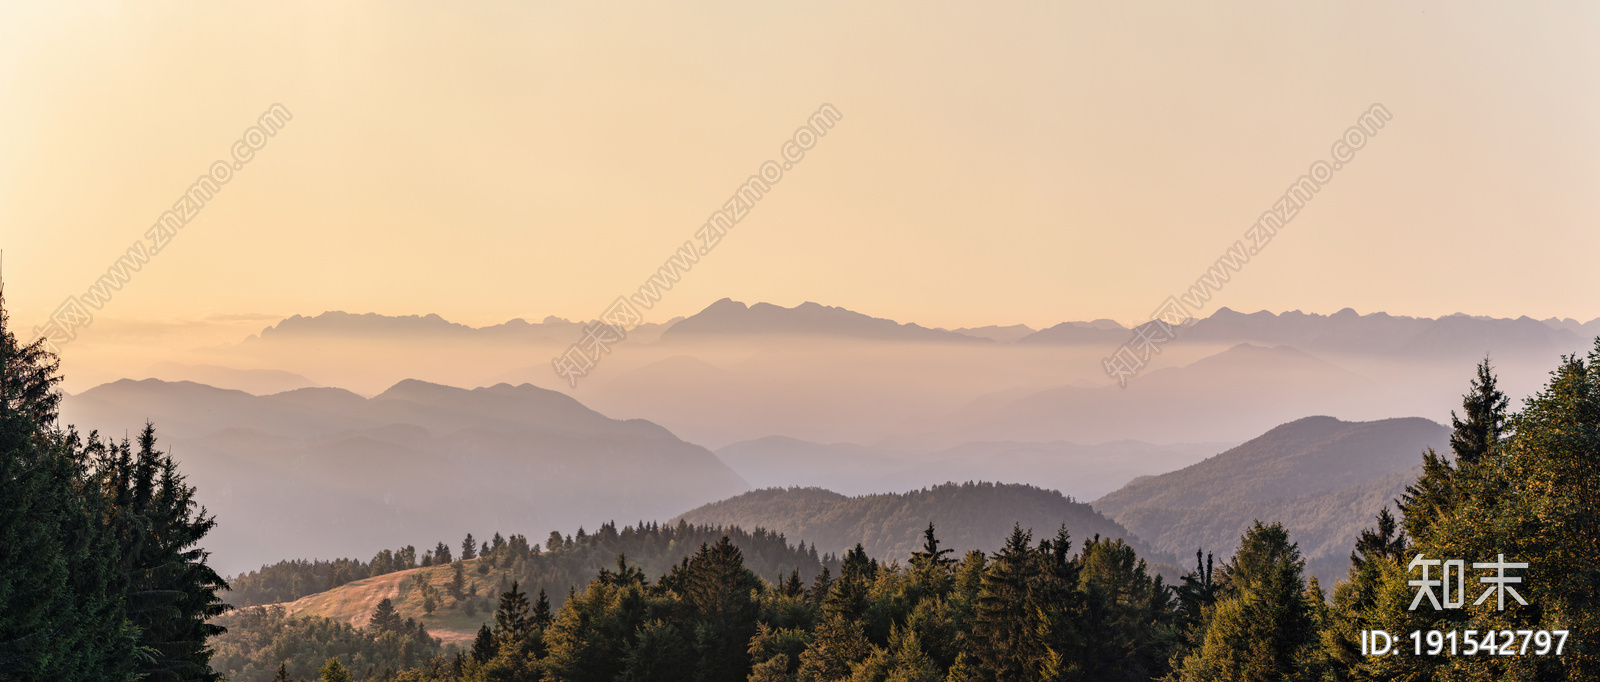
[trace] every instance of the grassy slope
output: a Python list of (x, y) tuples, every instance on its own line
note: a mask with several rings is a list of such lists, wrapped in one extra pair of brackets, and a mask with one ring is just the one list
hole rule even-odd
[[(402, 618), (413, 618), (426, 625), (430, 633), (446, 643), (470, 644), (482, 624), (492, 621), (494, 607), (498, 601), (497, 590), (502, 577), (509, 581), (505, 569), (492, 569), (485, 576), (478, 573), (482, 558), (463, 562), (468, 588), (476, 586), (479, 606), (475, 615), (467, 615), (464, 603), (458, 603), (446, 592), (454, 570), (448, 565), (411, 569), (348, 583), (329, 591), (311, 595), (282, 605), (291, 616), (315, 615), (346, 622), (358, 627), (365, 626), (371, 614), (382, 599), (389, 598)], [(424, 613), (423, 592), (413, 580), (419, 575), (436, 590), (438, 606), (432, 614)], [(490, 607), (482, 607), (487, 596)]]

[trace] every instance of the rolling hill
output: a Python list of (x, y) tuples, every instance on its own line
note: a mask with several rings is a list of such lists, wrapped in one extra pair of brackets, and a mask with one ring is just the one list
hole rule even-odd
[(1446, 449), (1449, 429), (1420, 417), (1352, 423), (1321, 415), (1285, 423), (1237, 447), (1180, 470), (1138, 480), (1093, 502), (1093, 506), (1148, 542), (1155, 551), (1186, 556), (1200, 548), (1225, 556), (1231, 554), (1240, 535), (1255, 520), (1283, 522), (1308, 559), (1347, 557), (1360, 530), (1372, 525), (1374, 516), (1416, 478), (1424, 448)]
[(1213, 443), (1157, 445), (1136, 441), (1116, 441), (1091, 445), (1062, 441), (1038, 443), (999, 441), (973, 442), (929, 453), (908, 452), (848, 443), (821, 444), (777, 435), (720, 447), (715, 454), (754, 487), (817, 487), (849, 495), (922, 488), (950, 481), (978, 480), (1023, 483), (1060, 491), (1071, 497), (1090, 500), (1117, 489), (1137, 477), (1176, 470), (1228, 448), (1231, 444)]
[[(603, 570), (615, 568), (621, 555), (653, 583), (705, 545), (714, 544), (724, 537), (741, 550), (746, 567), (769, 580), (778, 581), (796, 571), (807, 584), (825, 567), (815, 548), (768, 531), (692, 525), (652, 523), (621, 527), (606, 522), (589, 534), (581, 530), (563, 537), (551, 536), (543, 546), (512, 542), (486, 556), (447, 564), (403, 569), (342, 584), (278, 604), (258, 604), (228, 593), (221, 595), (232, 603), (282, 607), (288, 616), (318, 616), (363, 627), (380, 601), (389, 598), (401, 618), (413, 618), (446, 643), (469, 643), (482, 623), (491, 621), (498, 596), (514, 581), (533, 598), (543, 589), (555, 609), (563, 605), (571, 589), (581, 590)], [(449, 586), (459, 565), (465, 582), (461, 599), (451, 594)], [(234, 578), (238, 584), (262, 581), (264, 571)], [(425, 598), (431, 593), (435, 607), (431, 613), (425, 608)], [(281, 585), (286, 572), (278, 571), (275, 575)], [(828, 567), (836, 573), (839, 566), (836, 559)]]
[(538, 532), (587, 525), (592, 528), (611, 518), (662, 518), (689, 507), (746, 490), (748, 486), (710, 452), (644, 420), (612, 420), (565, 395), (531, 386), (500, 385), (469, 390), (407, 379), (370, 399), (336, 388), (305, 388), (264, 397), (192, 383), (124, 380), (68, 397), (62, 405), (62, 422), (118, 436), (150, 419), (198, 492), (198, 499), (220, 522), (207, 541), (213, 565), (228, 574), (287, 557), (363, 555), (384, 548), (454, 539), (483, 524)]
[(693, 509), (677, 518), (690, 523), (762, 528), (814, 544), (819, 551), (839, 554), (859, 543), (876, 559), (904, 561), (923, 544), (921, 534), (931, 521), (943, 545), (961, 552), (969, 550), (996, 551), (1015, 523), (1032, 530), (1038, 539), (1052, 534), (1064, 523), (1077, 543), (1095, 534), (1110, 538), (1122, 537), (1143, 553), (1147, 546), (1122, 527), (1089, 507), (1058, 492), (1021, 484), (949, 483), (910, 492), (850, 497), (819, 488), (761, 489)]

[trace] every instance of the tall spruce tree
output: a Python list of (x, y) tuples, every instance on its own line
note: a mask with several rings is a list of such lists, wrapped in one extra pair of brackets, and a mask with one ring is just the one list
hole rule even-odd
[(155, 448), (155, 427), (147, 423), (140, 435), (135, 455), (126, 441), (116, 447), (121, 452), (111, 459), (103, 480), (117, 503), (115, 529), (122, 541), (122, 568), (129, 580), (128, 618), (140, 632), (139, 642), (150, 654), (138, 668), (151, 682), (210, 681), (221, 677), (209, 668), (211, 652), (205, 641), (225, 630), (207, 621), (229, 609), (216, 593), (227, 588), (227, 583), (206, 564), (208, 553), (198, 544), (217, 524), (194, 500), (195, 489), (187, 484), (170, 455)]
[(983, 575), (972, 635), (975, 639), (974, 660), (984, 670), (987, 679), (1004, 680), (1025, 680), (1034, 671), (1044, 652), (1034, 618), (1036, 603), (1033, 587), (1041, 568), (1032, 548), (1032, 534), (1016, 525), (1003, 546), (995, 555)]
[(138, 646), (136, 632), (126, 615), (127, 581), (121, 565), (121, 548), (107, 526), (112, 504), (99, 490), (90, 466), (93, 452), (73, 433), (56, 431), (60, 363), (41, 338), (23, 346), (15, 340), (0, 291), (0, 679), (39, 680), (132, 680), (137, 659), (149, 653)]
[(502, 593), (495, 616), (496, 627), (495, 632), (503, 642), (520, 642), (529, 636), (536, 628), (532, 616), (529, 602), (526, 594), (520, 591), (518, 582), (513, 581), (510, 590)]
[(1311, 600), (1321, 601), (1321, 594), (1311, 597), (1303, 577), (1304, 561), (1281, 524), (1264, 525), (1258, 520), (1242, 537), (1234, 558), (1224, 567), (1223, 591), (1206, 625), (1200, 647), (1184, 657), (1176, 675), (1181, 682), (1252, 682), (1258, 680), (1319, 680), (1320, 670), (1314, 665), (1320, 653), (1320, 638)]
[(386, 598), (381, 600), (374, 610), (367, 624), (367, 630), (375, 634), (400, 630), (403, 622), (395, 609), (391, 600)]

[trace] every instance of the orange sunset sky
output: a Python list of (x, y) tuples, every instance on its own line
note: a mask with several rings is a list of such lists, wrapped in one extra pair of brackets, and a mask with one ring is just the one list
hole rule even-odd
[(1593, 3), (1323, 2), (1154, 3), (748, 2), (649, 3), (419, 2), (394, 3), (9, 2), (0, 6), (0, 233), (7, 301), (19, 329), (39, 324), (65, 296), (83, 293), (270, 105), (283, 104), (294, 117), (99, 314), (109, 319), (198, 321), (232, 315), (282, 316), (333, 311), (425, 314), (480, 326), (519, 317), (592, 319), (620, 294), (632, 292), (825, 102), (844, 117), (656, 308), (649, 321), (690, 314), (723, 297), (791, 306), (808, 300), (929, 326), (953, 327), (1102, 318), (1136, 322), (1191, 283), (1375, 102), (1395, 117), (1213, 301), (1237, 309), (1374, 312), (1599, 317), (1600, 6)]

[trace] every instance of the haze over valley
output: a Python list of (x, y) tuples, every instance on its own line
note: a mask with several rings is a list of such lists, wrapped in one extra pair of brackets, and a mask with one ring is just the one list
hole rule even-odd
[[(283, 558), (370, 554), (383, 548), (428, 543), (490, 526), (536, 536), (614, 521), (665, 520), (741, 493), (768, 488), (814, 488), (845, 496), (904, 493), (952, 482), (984, 481), (1033, 485), (1093, 505), (1155, 554), (1176, 561), (1199, 545), (1225, 554), (1250, 519), (1270, 516), (1287, 522), (1312, 560), (1339, 555), (1366, 521), (1414, 477), (1423, 446), (1439, 447), (1438, 426), (1458, 403), (1464, 369), (1491, 355), (1513, 396), (1530, 388), (1538, 374), (1520, 371), (1584, 349), (1600, 321), (1400, 317), (1344, 311), (1330, 315), (1217, 312), (1184, 328), (1125, 389), (1108, 379), (1099, 362), (1132, 332), (1113, 321), (1066, 322), (1038, 331), (1015, 324), (945, 331), (810, 303), (790, 308), (722, 300), (687, 318), (636, 328), (575, 388), (557, 380), (547, 361), (575, 340), (585, 324), (552, 318), (475, 328), (431, 315), (404, 317), (339, 313), (289, 317), (235, 342), (153, 357), (148, 372), (71, 393), (62, 407), (62, 422), (120, 437), (130, 425), (152, 420), (222, 524), (210, 549), (218, 566), (235, 573)], [(1272, 473), (1328, 483), (1303, 489), (1270, 482), (1252, 494), (1189, 479), (1242, 457), (1281, 461)], [(1371, 422), (1380, 433), (1363, 446), (1302, 444), (1311, 425)], [(1336, 484), (1315, 473), (1317, 466), (1364, 472), (1364, 478)], [(1204, 480), (1249, 480), (1267, 473), (1248, 468)], [(1427, 424), (1423, 439), (1378, 425)], [(1181, 501), (1155, 486), (1189, 491)], [(690, 514), (698, 522), (735, 521)]]

